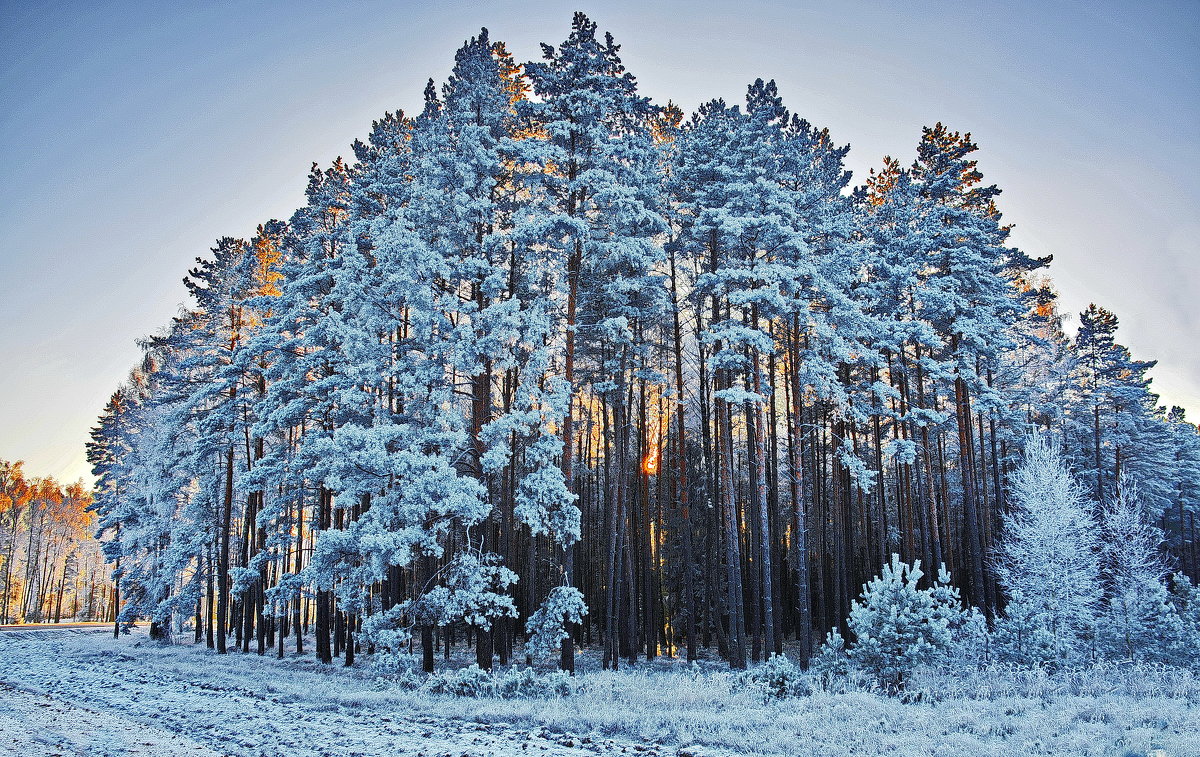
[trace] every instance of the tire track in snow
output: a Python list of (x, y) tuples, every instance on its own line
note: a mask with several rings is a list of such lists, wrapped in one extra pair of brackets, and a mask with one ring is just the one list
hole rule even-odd
[(545, 729), (440, 718), (397, 710), (395, 697), (360, 678), (296, 666), (253, 655), (236, 661), (195, 649), (115, 641), (98, 633), (42, 633), (0, 635), (1, 681), (9, 683), (0, 690), (0, 732), (5, 733), (0, 745), (22, 755), (41, 753), (69, 755), (150, 754), (174, 753), (245, 756), (308, 755), (430, 757), (584, 757), (588, 755), (628, 755), (632, 757), (662, 757), (676, 752), (661, 746), (558, 733)]

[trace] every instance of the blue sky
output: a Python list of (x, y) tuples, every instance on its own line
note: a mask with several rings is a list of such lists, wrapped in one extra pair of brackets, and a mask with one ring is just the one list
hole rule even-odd
[(716, 96), (737, 102), (755, 77), (775, 78), (789, 108), (852, 146), (848, 162), (859, 182), (887, 153), (911, 162), (922, 126), (938, 121), (974, 135), (984, 177), (1005, 190), (999, 202), (1016, 244), (1035, 255), (1056, 256), (1050, 272), (1070, 313), (1095, 300), (1121, 317), (1120, 339), (1138, 358), (1160, 360), (1152, 375), (1165, 403), (1185, 405), (1193, 422), (1200, 414), (1200, 3), (874, 2), (835, 3), (576, 2), (62, 3), (51, 9), (9, 3), (0, 17), (0, 335), (0, 459), (26, 459), (28, 473), (71, 480), (87, 473), (82, 446), (104, 402), (139, 356), (136, 340), (165, 324), (186, 296), (181, 277), (220, 235), (248, 236), (261, 221), (286, 217), (301, 203), (308, 167), (344, 154), (385, 110), (418, 111), (425, 80), (446, 78), (458, 45), (484, 25), (522, 61), (539, 56), (538, 42), (559, 43), (567, 34), (572, 10), (583, 10), (615, 36), (645, 95), (691, 108)]

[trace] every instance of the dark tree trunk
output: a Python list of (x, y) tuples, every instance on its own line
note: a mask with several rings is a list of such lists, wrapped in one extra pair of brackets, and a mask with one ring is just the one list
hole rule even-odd
[(232, 517), (234, 445), (229, 445), (226, 451), (224, 492), (221, 519), (217, 581), (217, 600), (216, 645), (218, 654), (227, 654), (226, 644), (229, 603), (230, 534)]
[[(333, 656), (331, 644), (332, 618), (332, 593), (327, 589), (319, 587), (316, 592), (315, 627), (315, 634), (316, 656), (322, 662), (331, 664)], [(323, 533), (331, 527), (332, 493), (322, 485), (319, 491), (317, 528), (319, 533)]]

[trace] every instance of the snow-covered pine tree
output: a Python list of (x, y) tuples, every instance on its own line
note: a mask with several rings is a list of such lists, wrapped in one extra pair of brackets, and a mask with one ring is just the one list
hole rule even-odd
[[(339, 323), (341, 304), (334, 299), (335, 279), (346, 249), (355, 244), (347, 222), (351, 198), (351, 185), (348, 167), (339, 159), (327, 170), (312, 168), (306, 193), (308, 203), (293, 215), (283, 241), (280, 292), (260, 331), (247, 347), (265, 360), (266, 393), (259, 400), (255, 436), (291, 437), (291, 444), (277, 444), (268, 449), (263, 462), (270, 471), (287, 472), (288, 478), (281, 481), (292, 498), (310, 486), (318, 495), (309, 527), (315, 532), (327, 532), (333, 525), (333, 492), (325, 483), (332, 460), (321, 455), (321, 446), (343, 420), (335, 391), (350, 382), (341, 348)], [(316, 592), (316, 641), (318, 659), (332, 661), (331, 638), (333, 612), (330, 576), (324, 576)]]
[[(236, 480), (238, 471), (253, 466), (252, 452), (241, 445), (253, 420), (250, 414), (249, 377), (241, 354), (256, 326), (244, 304), (253, 294), (253, 267), (246, 242), (228, 237), (219, 239), (208, 258), (199, 258), (185, 281), (194, 303), (188, 330), (176, 329), (172, 335), (183, 344), (173, 345), (182, 352), (174, 389), (184, 398), (175, 423), (193, 425), (196, 439), (191, 451), (196, 472), (220, 471), (219, 477), (203, 476), (202, 485), (220, 492), (211, 499), (220, 505), (215, 525), (216, 627), (220, 632), (234, 626), (241, 641), (245, 625), (231, 622), (231, 601), (235, 588), (231, 579), (234, 557), (231, 550), (240, 498)], [(226, 632), (214, 635), (218, 654), (226, 651)], [(236, 587), (241, 595), (248, 587), (244, 582)], [(237, 459), (243, 453), (244, 465)], [(245, 604), (238, 604), (239, 615)]]
[[(119, 605), (121, 586), (121, 524), (125, 517), (129, 501), (123, 494), (128, 487), (129, 469), (133, 462), (131, 455), (133, 429), (127, 388), (121, 386), (110, 398), (99, 418), (98, 423), (90, 432), (90, 440), (87, 444), (86, 455), (96, 479), (91, 509), (97, 516), (96, 538), (101, 541), (103, 554), (107, 561), (114, 566), (111, 576), (113, 583), (113, 605)], [(120, 621), (114, 623), (114, 636), (120, 636)], [(6, 581), (6, 593), (10, 587)]]
[[(370, 497), (370, 506), (318, 556), (326, 571), (357, 561), (362, 567), (345, 585), (348, 591), (363, 591), (421, 555), (441, 558), (451, 537), (460, 550), (441, 574), (447, 582), (431, 587), (414, 603), (371, 624), (372, 634), (398, 634), (406, 622), (422, 626), (427, 668), (432, 664), (431, 624), (467, 619), (478, 630), (480, 667), (491, 665), (489, 608), (508, 616), (505, 591), (516, 580), (480, 542), (490, 507), (482, 427), (491, 421), (491, 370), (509, 368), (518, 334), (505, 266), (511, 254), (498, 236), (506, 225), (500, 205), (506, 168), (502, 146), (513, 117), (504, 80), (486, 31), (459, 50), (453, 75), (440, 100), (431, 82), (426, 91), (426, 109), (412, 127), (402, 162), (407, 184), (388, 179), (393, 169), (372, 173), (374, 183), (393, 187), (376, 215), (366, 217), (357, 250), (344, 255), (345, 306), (342, 327), (359, 387), (377, 383), (376, 395), (343, 400), (377, 407), (371, 416), (345, 423), (335, 432), (329, 446), (342, 458), (336, 479), (340, 494)], [(456, 380), (470, 383), (471, 409), (465, 415), (456, 396)]]
[[(737, 186), (743, 174), (730, 164), (744, 153), (727, 150), (744, 118), (739, 109), (717, 100), (702, 105), (680, 133), (675, 153), (678, 162), (671, 169), (671, 194), (676, 203), (676, 219), (680, 226), (678, 243), (684, 255), (699, 262), (695, 308), (698, 313), (707, 305), (711, 308), (708, 330), (702, 336), (702, 359), (711, 354), (716, 422), (721, 442), (714, 451), (718, 473), (710, 486), (719, 509), (721, 544), (726, 570), (722, 611), (728, 616), (728, 659), (733, 668), (746, 666), (746, 640), (741, 565), (741, 544), (736, 535), (736, 513), (733, 500), (732, 423), (729, 396), (720, 394), (732, 386), (732, 373), (744, 360), (735, 348), (726, 352), (722, 338), (714, 338), (712, 325), (724, 321), (724, 301), (715, 278), (720, 268), (727, 220), (736, 225), (737, 211), (726, 208), (737, 203)], [(770, 341), (757, 330), (744, 330), (747, 336), (758, 335), (760, 351), (771, 351)], [(735, 363), (729, 367), (715, 356), (721, 355)]]
[[(663, 253), (654, 238), (667, 230), (660, 209), (657, 157), (647, 121), (655, 111), (647, 99), (637, 94), (636, 81), (623, 67), (612, 35), (597, 39), (597, 26), (582, 13), (575, 13), (569, 38), (557, 47), (543, 45), (543, 61), (526, 64), (525, 70), (536, 97), (521, 103), (519, 109), (534, 137), (516, 142), (518, 158), (526, 167), (515, 179), (531, 200), (519, 216), (514, 233), (519, 241), (539, 251), (538, 259), (524, 277), (531, 296), (564, 303), (562, 312), (539, 305), (526, 310), (554, 318), (530, 331), (544, 331), (545, 344), (562, 375), (552, 392), (543, 394), (548, 422), (561, 428), (561, 441), (557, 446), (540, 432), (527, 453), (535, 466), (530, 474), (557, 488), (545, 466), (558, 457), (563, 491), (529, 499), (530, 487), (523, 482), (518, 491), (518, 511), (535, 533), (549, 529), (562, 547), (562, 586), (574, 589), (573, 545), (578, 539), (579, 512), (572, 483), (575, 440), (577, 334), (591, 332), (590, 343), (604, 346), (617, 357), (618, 381), (637, 366), (631, 359), (642, 324), (661, 308), (663, 290), (651, 273)], [(573, 643), (562, 644), (561, 668), (574, 670)]]
[[(717, 491), (724, 523), (727, 566), (741, 562), (735, 537), (733, 414), (743, 409), (747, 419), (747, 448), (756, 486), (752, 507), (753, 551), (762, 570), (749, 574), (751, 595), (774, 595), (770, 550), (763, 548), (770, 541), (765, 446), (771, 431), (766, 422), (773, 388), (777, 330), (784, 335), (794, 399), (810, 393), (843, 417), (852, 410), (841, 377), (846, 363), (873, 360), (872, 353), (860, 347), (866, 323), (860, 308), (839, 287), (858, 252), (850, 242), (849, 203), (839, 194), (848, 179), (840, 164), (845, 151), (800, 119), (789, 119), (773, 82), (757, 81), (748, 88), (746, 112), (717, 100), (704, 105), (679, 134), (670, 185), (677, 207), (680, 249), (700, 265), (695, 291), (697, 311), (709, 310), (701, 339), (713, 372), (713, 396), (719, 434)], [(871, 488), (873, 476), (851, 450), (844, 424), (833, 452), (842, 467), (863, 489)], [(760, 623), (752, 623), (754, 655), (763, 643), (777, 651), (778, 634), (770, 603), (763, 602)], [(736, 668), (745, 657), (744, 618), (731, 609), (729, 656)], [(741, 578), (731, 573), (727, 579), (727, 608), (741, 607)], [(801, 493), (793, 487), (793, 499), (798, 502)]]
[(1075, 374), (1076, 390), (1070, 408), (1070, 432), (1076, 468), (1093, 482), (1093, 496), (1099, 502), (1110, 496), (1121, 473), (1129, 473), (1141, 480), (1147, 471), (1129, 469), (1131, 455), (1136, 457), (1139, 446), (1149, 446), (1150, 440), (1137, 438), (1149, 432), (1147, 415), (1154, 414), (1157, 397), (1149, 392), (1150, 379), (1145, 375), (1156, 363), (1133, 360), (1127, 348), (1115, 342), (1119, 322), (1115, 314), (1092, 303), (1080, 315), (1080, 323), (1075, 340)]
[(1171, 599), (1174, 609), (1174, 616), (1178, 622), (1178, 631), (1173, 662), (1181, 666), (1195, 668), (1200, 666), (1200, 660), (1196, 659), (1195, 650), (1200, 647), (1200, 588), (1186, 574), (1179, 572), (1171, 576)]
[[(282, 657), (283, 625), (279, 618), (285, 606), (268, 587), (270, 566), (274, 565), (281, 576), (289, 567), (282, 565), (288, 548), (299, 536), (290, 517), (291, 498), (279, 484), (284, 479), (273, 466), (264, 464), (269, 446), (285, 447), (286, 441), (276, 437), (268, 439), (259, 428), (260, 412), (266, 409), (268, 358), (259, 340), (254, 339), (281, 293), (279, 286), (283, 279), (285, 225), (276, 219), (259, 225), (239, 266), (239, 273), (249, 291), (242, 302), (244, 333), (241, 348), (234, 353), (234, 359), (243, 376), (244, 424), (250, 427), (250, 434), (243, 433), (246, 461), (237, 483), (246, 495), (238, 585), (242, 588), (242, 650), (248, 652), (251, 634), (256, 636), (258, 654), (265, 654), (271, 636), (279, 632), (279, 653)], [(198, 612), (196, 632), (199, 636), (201, 621)]]
[(968, 133), (952, 132), (940, 123), (924, 129), (912, 171), (920, 197), (924, 244), (922, 285), (920, 295), (921, 317), (931, 325), (943, 343), (935, 365), (941, 381), (952, 382), (963, 522), (965, 526), (964, 565), (969, 602), (987, 608), (996, 604), (985, 570), (987, 522), (994, 517), (983, 496), (987, 477), (977, 445), (974, 414), (1006, 406), (987, 379), (987, 366), (994, 365), (999, 351), (1012, 345), (1008, 332), (1021, 311), (1015, 280), (1048, 261), (1031, 259), (1006, 244), (1010, 227), (1001, 225), (995, 199), (1000, 191), (995, 185), (986, 186), (971, 154), (978, 149)]
[[(416, 226), (439, 229), (430, 239), (431, 250), (447, 262), (446, 288), (453, 294), (443, 300), (452, 329), (446, 358), (463, 394), (469, 396), (467, 421), (469, 472), (483, 488), (488, 509), (482, 522), (464, 521), (463, 527), (472, 527), (463, 552), (456, 557), (460, 569), (471, 564), (484, 571), (502, 571), (500, 552), (512, 555), (512, 522), (491, 516), (510, 495), (501, 489), (506, 467), (514, 461), (505, 451), (512, 425), (492, 396), (502, 377), (519, 368), (520, 300), (512, 290), (517, 261), (510, 233), (515, 206), (513, 176), (517, 122), (515, 106), (523, 100), (523, 87), (512, 88), (516, 73), (507, 68), (502, 52), (484, 29), (458, 50), (451, 76), (442, 91), (444, 127), (437, 133), (441, 144), (418, 152), (413, 207)], [(496, 650), (506, 662), (511, 644), (508, 624), (499, 625), (499, 639), (492, 621), (472, 609), (461, 617), (475, 617), (476, 657), (480, 669), (489, 670)], [(499, 591), (506, 591), (515, 578), (510, 582), (494, 582)]]
[[(198, 469), (195, 452), (200, 442), (194, 415), (189, 412), (187, 388), (193, 388), (181, 373), (194, 355), (196, 345), (190, 341), (203, 332), (196, 328), (197, 313), (188, 313), (174, 320), (167, 334), (148, 340), (142, 366), (144, 389), (137, 413), (144, 419), (134, 452), (140, 472), (130, 493), (144, 501), (144, 510), (158, 519), (154, 541), (146, 550), (150, 568), (144, 580), (141, 601), (125, 605), (129, 615), (151, 619), (151, 637), (167, 638), (173, 618), (192, 614), (202, 593), (207, 570), (204, 558), (213, 545), (216, 528), (215, 488), (203, 492), (193, 471)], [(126, 565), (136, 564), (126, 557)]]
[[(333, 257), (324, 259), (322, 302), (307, 329), (319, 341), (324, 373), (311, 391), (315, 401), (324, 407), (319, 433), (304, 434), (300, 454), (316, 463), (306, 473), (320, 484), (316, 526), (321, 529), (310, 561), (298, 578), (317, 587), (319, 608), (323, 591), (330, 591), (333, 606), (325, 608), (334, 632), (329, 657), (344, 653), (347, 666), (353, 664), (355, 649), (354, 630), (361, 616), (375, 611), (372, 587), (409, 559), (393, 562), (388, 543), (371, 540), (379, 518), (388, 519), (386, 502), (381, 513), (370, 516), (378, 498), (394, 483), (388, 463), (399, 436), (393, 403), (404, 404), (405, 394), (393, 384), (399, 340), (412, 291), (381, 262), (389, 253), (380, 246), (378, 230), (409, 201), (411, 180), (410, 125), (402, 114), (389, 114), (375, 124), (367, 146), (354, 145), (362, 161), (337, 179), (336, 196), (325, 200), (337, 214)], [(425, 287), (426, 267), (403, 271)], [(327, 656), (318, 633), (318, 657)]]
[(1011, 387), (1009, 392), (1019, 410), (1023, 411), (1030, 424), (1047, 431), (1062, 431), (1073, 358), (1072, 346), (1063, 329), (1063, 317), (1058, 308), (1058, 295), (1047, 278), (1040, 277), (1021, 281), (1027, 305), (1025, 316), (1017, 325), (1014, 335), (1018, 347), (1006, 353), (997, 375), (997, 383)]
[(1200, 433), (1195, 425), (1187, 421), (1183, 408), (1173, 407), (1166, 417), (1173, 456), (1172, 470), (1175, 486), (1174, 502), (1166, 519), (1167, 536), (1180, 571), (1195, 578), (1200, 570), (1200, 563), (1195, 531), (1195, 517), (1200, 508)]
[[(902, 556), (920, 555), (927, 564), (943, 563), (946, 539), (939, 518), (940, 489), (935, 486), (935, 438), (931, 435), (948, 420), (948, 414), (930, 401), (928, 366), (942, 344), (937, 332), (921, 316), (921, 291), (926, 271), (923, 261), (927, 241), (924, 237), (919, 190), (912, 173), (890, 157), (885, 157), (883, 169), (872, 172), (865, 186), (856, 193), (859, 227), (867, 249), (863, 279), (854, 290), (854, 296), (877, 326), (869, 341), (885, 362), (887, 380), (896, 399), (875, 413), (891, 420), (892, 437), (886, 453), (896, 466), (896, 476), (902, 485), (897, 494), (897, 516), (902, 522), (915, 524), (913, 528), (903, 528), (899, 544)], [(888, 393), (881, 387), (874, 393), (882, 401)]]
[[(413, 126), (411, 141), (385, 141), (360, 173), (371, 178), (365, 187), (347, 184), (331, 206), (346, 212), (335, 231), (342, 240), (321, 278), (325, 307), (314, 315), (308, 330), (322, 342), (324, 374), (308, 391), (325, 407), (321, 433), (305, 435), (300, 454), (316, 462), (309, 474), (321, 484), (317, 527), (321, 529), (311, 560), (299, 577), (318, 586), (318, 611), (323, 591), (333, 592), (339, 607), (325, 609), (345, 630), (359, 614), (373, 612), (371, 587), (422, 555), (439, 556), (457, 514), (479, 508), (479, 489), (465, 484), (452, 463), (464, 446), (461, 418), (456, 410), (446, 364), (445, 334), (449, 331), (437, 286), (445, 277), (446, 265), (415, 231), (409, 208), (414, 199), (412, 172), (412, 151), (431, 147), (432, 135), (442, 129), (441, 103), (428, 91), (426, 110)], [(353, 641), (342, 632), (333, 644), (345, 643), (347, 665), (353, 661)], [(318, 656), (330, 660), (334, 650), (324, 650), (318, 628)], [(375, 622), (369, 627), (376, 633), (398, 630)]]
[(1099, 547), (1093, 509), (1053, 442), (1043, 434), (1028, 437), (1022, 463), (1009, 477), (1011, 511), (1003, 518), (1003, 528), (992, 565), (1008, 600), (1004, 613), (996, 620), (996, 646), (999, 657), (1023, 663), (1061, 663), (1086, 656), (1095, 633), (1096, 614), (1103, 594), (1099, 579)]
[(957, 593), (948, 586), (949, 577), (944, 570), (930, 588), (917, 588), (923, 575), (918, 562), (911, 565), (901, 562), (898, 555), (893, 554), (889, 565), (885, 565), (879, 575), (864, 585), (861, 598), (853, 603), (848, 625), (855, 639), (848, 651), (849, 658), (862, 669), (874, 675), (885, 688), (893, 692), (903, 689), (912, 672), (919, 666), (936, 662), (951, 649), (956, 632), (966, 623), (967, 613), (958, 601)]
[(1098, 639), (1105, 655), (1113, 658), (1143, 661), (1172, 662), (1181, 640), (1181, 622), (1164, 582), (1169, 566), (1162, 550), (1164, 540), (1162, 532), (1152, 521), (1134, 481), (1126, 475), (1117, 482), (1115, 496), (1104, 504), (1102, 519), (1102, 567), (1106, 588), (1106, 598), (1098, 620)]
[[(178, 484), (173, 463), (174, 431), (166, 421), (170, 412), (164, 396), (158, 353), (147, 351), (141, 364), (132, 370), (121, 397), (120, 413), (96, 431), (105, 431), (103, 441), (96, 435), (89, 451), (105, 497), (97, 497), (101, 534), (110, 531), (113, 538), (105, 541), (105, 556), (117, 566), (124, 600), (116, 619), (125, 630), (142, 617), (151, 619), (150, 636), (157, 641), (169, 639), (170, 599), (180, 567), (170, 558), (176, 522)], [(107, 453), (120, 449), (121, 461), (115, 466), (105, 459)]]

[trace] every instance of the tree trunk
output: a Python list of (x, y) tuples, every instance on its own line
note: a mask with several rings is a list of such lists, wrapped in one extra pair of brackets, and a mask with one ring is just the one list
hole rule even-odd
[(229, 609), (229, 582), (230, 534), (232, 517), (234, 448), (232, 444), (226, 448), (224, 495), (219, 538), (219, 547), (217, 579), (217, 604), (216, 645), (218, 654), (226, 654), (227, 625)]
[(789, 341), (790, 350), (788, 368), (791, 377), (790, 390), (791, 411), (787, 416), (789, 486), (792, 508), (796, 582), (796, 618), (799, 661), (802, 668), (807, 668), (814, 647), (809, 563), (808, 534), (808, 520), (801, 477), (803, 471), (801, 442), (799, 425), (803, 416), (802, 398), (803, 392), (798, 365), (799, 357), (798, 341), (799, 321), (798, 316), (792, 320), (792, 337)]
[[(333, 654), (331, 644), (332, 618), (332, 596), (329, 589), (318, 587), (316, 591), (315, 634), (316, 656), (322, 663), (332, 663)], [(322, 533), (331, 528), (332, 492), (322, 485), (319, 490), (317, 532)]]
[[(754, 402), (753, 407), (754, 438), (755, 498), (758, 514), (760, 543), (759, 550), (761, 582), (763, 634), (767, 657), (775, 650), (776, 624), (774, 609), (774, 594), (772, 548), (768, 502), (768, 483), (766, 445), (766, 426), (762, 402)], [(755, 350), (752, 361), (752, 369), (756, 393), (765, 398), (768, 391), (762, 372), (760, 355)], [(752, 327), (758, 328), (758, 318), (756, 308), (752, 315)]]

